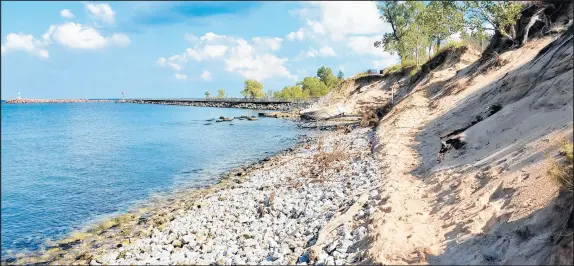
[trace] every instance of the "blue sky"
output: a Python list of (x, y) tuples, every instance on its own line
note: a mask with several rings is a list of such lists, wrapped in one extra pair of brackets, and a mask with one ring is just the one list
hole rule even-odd
[(255, 79), (262, 82), (266, 90), (279, 90), (288, 85), (292, 85), (306, 76), (313, 76), (321, 65), (331, 67), (335, 73), (342, 70), (347, 77), (374, 67), (382, 69), (397, 62), (397, 57), (373, 47), (372, 43), (390, 30), (389, 25), (380, 21), (375, 2), (2, 2), (1, 17), (2, 49), (1, 99), (15, 98), (19, 89), (23, 98), (119, 98), (123, 90), (127, 97), (202, 97), (207, 89), (213, 94), (221, 87), (231, 96), (239, 96), (245, 79)]

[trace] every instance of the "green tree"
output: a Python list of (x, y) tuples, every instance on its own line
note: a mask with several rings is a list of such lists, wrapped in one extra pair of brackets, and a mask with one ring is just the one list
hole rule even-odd
[(425, 12), (425, 7), (424, 2), (415, 1), (411, 1), (403, 5), (407, 5), (409, 11), (412, 17), (413, 21), (408, 27), (402, 40), (404, 49), (408, 56), (405, 56), (405, 59), (413, 59), (416, 65), (420, 65), (423, 57), (426, 52), (426, 47), (432, 42), (428, 34), (428, 30), (426, 26), (427, 22), (424, 16)]
[(208, 91), (205, 92), (205, 97), (208, 98), (211, 96), (210, 92)]
[(464, 9), (467, 15), (468, 19), (466, 23), (468, 27), (474, 30), (488, 30), (486, 29), (494, 30), (497, 35), (504, 36), (513, 41), (516, 37), (516, 33), (514, 25), (520, 16), (523, 5), (523, 3), (506, 1), (470, 1), (468, 2), (464, 2)]
[(225, 98), (226, 95), (224, 94), (226, 93), (224, 89), (219, 89), (218, 92), (218, 96), (217, 94), (216, 98)]
[(452, 35), (463, 30), (465, 21), (464, 18), (464, 7), (453, 1), (431, 1), (425, 8), (424, 12), (422, 14), (422, 19), (426, 34), (431, 40), (429, 47), (429, 56), (433, 41), (436, 46), (437, 52), (440, 48), (441, 42), (442, 42)]
[(378, 6), (379, 10), (381, 13), (381, 19), (390, 24), (392, 32), (384, 33), (382, 40), (377, 41), (373, 44), (376, 48), (380, 47), (392, 54), (398, 54), (401, 60), (406, 60), (408, 47), (405, 44), (404, 39), (408, 32), (410, 26), (414, 21), (414, 13), (410, 10), (412, 7), (409, 1), (401, 3), (394, 1), (383, 1)]
[(328, 93), (330, 90), (324, 82), (320, 79), (316, 77), (305, 77), (303, 81), (298, 82), (297, 85), (301, 86), (303, 91), (312, 97), (319, 97), (324, 95)]
[(285, 86), (281, 91), (273, 93), (276, 98), (285, 99), (306, 99), (310, 96), (308, 91), (304, 91), (301, 86)]
[(245, 80), (244, 85), (244, 90), (240, 93), (246, 97), (253, 98), (262, 98), (266, 95), (265, 94), (263, 90), (263, 85), (259, 82), (255, 80)]
[(341, 82), (344, 78), (344, 73), (340, 70), (338, 73), (337, 77)]
[(328, 89), (331, 89), (337, 86), (339, 81), (338, 80), (333, 74), (332, 69), (327, 67), (323, 66), (318, 69), (317, 73), (317, 77), (325, 84)]

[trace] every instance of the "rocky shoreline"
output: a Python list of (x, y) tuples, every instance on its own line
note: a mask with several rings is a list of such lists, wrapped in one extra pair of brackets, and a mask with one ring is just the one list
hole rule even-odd
[(15, 263), (96, 264), (261, 264), (318, 264), (339, 265), (360, 262), (367, 232), (366, 221), (381, 200), (376, 190), (379, 176), (376, 164), (371, 154), (372, 128), (360, 128), (352, 130), (316, 133), (322, 135), (305, 138), (294, 147), (254, 164), (229, 172), (219, 183), (208, 188), (176, 193), (157, 202), (153, 206), (140, 209), (115, 218), (82, 232), (77, 232), (37, 254), (10, 261)]
[(310, 103), (287, 103), (245, 102), (236, 102), (214, 101), (177, 101), (135, 100), (126, 100), (125, 103), (146, 104), (153, 104), (176, 105), (187, 106), (206, 107), (229, 108), (253, 109), (262, 110), (290, 111), (296, 108), (306, 108), (312, 104)]

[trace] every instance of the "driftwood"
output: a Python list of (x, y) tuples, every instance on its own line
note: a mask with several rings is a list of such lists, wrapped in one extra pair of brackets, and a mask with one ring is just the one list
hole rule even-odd
[(368, 193), (365, 193), (348, 209), (346, 213), (335, 218), (329, 221), (326, 226), (322, 228), (318, 235), (317, 241), (315, 243), (309, 250), (309, 257), (311, 260), (315, 260), (322, 250), (325, 245), (324, 243), (327, 237), (330, 233), (341, 225), (347, 222), (351, 221), (354, 216), (362, 207), (366, 203), (368, 199)]

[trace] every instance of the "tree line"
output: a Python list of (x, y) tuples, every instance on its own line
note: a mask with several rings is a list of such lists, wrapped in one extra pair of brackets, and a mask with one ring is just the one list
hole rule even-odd
[[(311, 97), (320, 97), (325, 95), (342, 82), (344, 78), (344, 73), (340, 70), (337, 76), (334, 75), (331, 68), (323, 66), (317, 70), (316, 76), (306, 77), (302, 80), (291, 86), (285, 86), (282, 90), (278, 91), (269, 90), (265, 93), (263, 84), (258, 81), (250, 79), (244, 81), (244, 88), (241, 92), (242, 95), (247, 98), (268, 98), (291, 99), (307, 99)], [(214, 98), (226, 98), (225, 90), (219, 88), (218, 95)], [(210, 98), (211, 94), (208, 90), (205, 93), (206, 98)]]
[(448, 37), (458, 33), (462, 41), (475, 46), (480, 49), (484, 49), (487, 41), (492, 37), (492, 33), (511, 38), (517, 34), (508, 32), (519, 17), (523, 6), (521, 2), (497, 1), (430, 1), (426, 4), (421, 1), (383, 1), (378, 4), (378, 8), (381, 14), (381, 19), (390, 24), (391, 32), (385, 33), (382, 39), (375, 42), (374, 47), (380, 47), (392, 54), (397, 54), (400, 59), (402, 65), (421, 65), (433, 55), (439, 52), (442, 47), (456, 45), (448, 42)]

